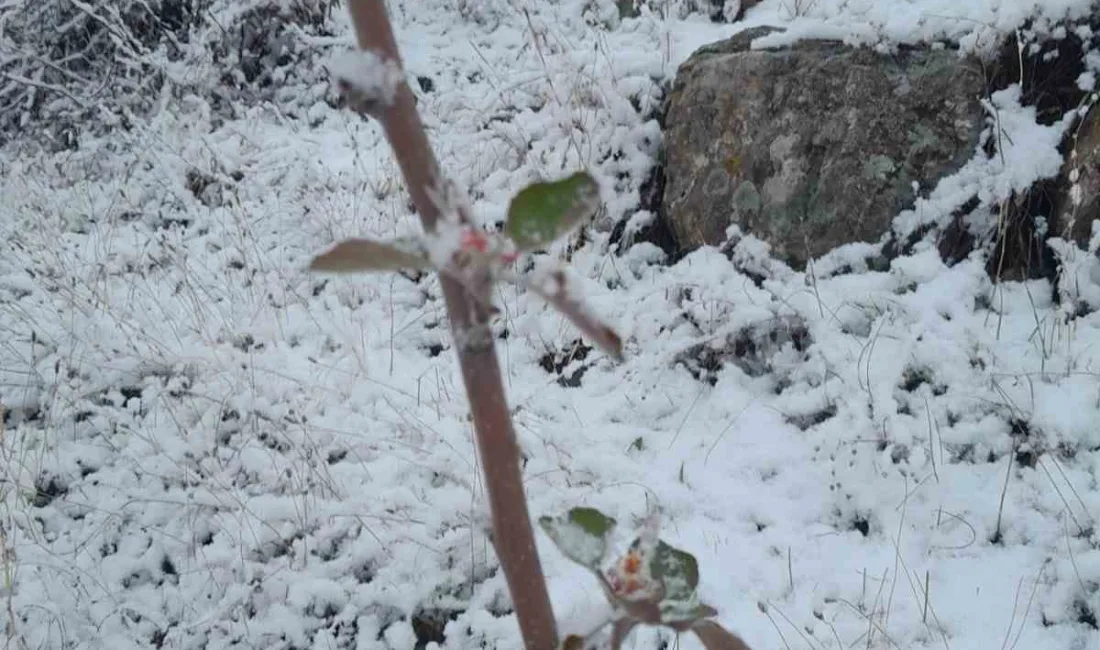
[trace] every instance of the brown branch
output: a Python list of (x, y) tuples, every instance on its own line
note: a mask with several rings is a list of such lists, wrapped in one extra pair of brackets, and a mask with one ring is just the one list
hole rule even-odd
[(707, 650), (752, 650), (740, 638), (713, 621), (703, 619), (695, 623), (691, 628)]
[[(537, 552), (522, 481), (519, 452), (504, 389), (489, 322), (490, 313), (484, 306), (489, 303), (491, 279), (486, 268), (466, 267), (471, 275), (465, 284), (450, 274), (442, 274), (440, 279), (475, 428), (492, 514), (493, 540), (512, 598), (526, 650), (552, 650), (558, 646), (556, 624)], [(443, 186), (440, 171), (418, 115), (411, 90), (402, 79), (391, 104), (370, 106), (371, 115), (378, 118), (392, 147), (415, 206), (429, 235), (435, 232), (442, 213), (437, 202)], [(383, 0), (349, 0), (349, 8), (360, 46), (401, 67), (401, 60)], [(457, 218), (469, 223), (468, 216), (459, 208)]]

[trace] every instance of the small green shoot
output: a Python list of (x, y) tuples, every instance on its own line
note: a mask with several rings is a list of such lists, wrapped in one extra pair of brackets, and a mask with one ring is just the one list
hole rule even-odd
[[(601, 568), (607, 549), (607, 540), (615, 524), (613, 519), (592, 508), (576, 508), (561, 516), (540, 518), (540, 524), (565, 556), (593, 572), (614, 609), (615, 617), (606, 622), (611, 624), (610, 648), (620, 650), (632, 630), (639, 625), (664, 625), (679, 632), (694, 631), (707, 650), (747, 650), (747, 646), (735, 635), (710, 619), (718, 614), (715, 609), (698, 601), (697, 592), (700, 576), (697, 560), (693, 555), (656, 538), (655, 530), (647, 530), (632, 543), (624, 555), (606, 569)], [(585, 637), (569, 636), (563, 650), (586, 646), (598, 631)]]
[[(617, 361), (623, 358), (622, 341), (614, 331), (589, 312), (571, 288), (566, 273), (560, 267), (532, 277), (516, 277), (505, 269), (523, 253), (543, 248), (593, 216), (600, 206), (598, 183), (587, 172), (578, 172), (561, 180), (531, 184), (520, 191), (512, 201), (504, 234), (488, 233), (479, 228), (464, 226), (452, 251), (446, 251), (447, 264), (441, 268), (434, 264), (429, 250), (435, 250), (425, 238), (406, 238), (385, 242), (359, 238), (344, 240), (312, 260), (310, 271), (341, 273), (434, 269), (460, 279), (470, 277), (472, 269), (488, 269), (492, 280), (511, 279), (537, 294), (568, 319), (599, 348)], [(472, 297), (477, 304), (489, 304), (491, 293)]]

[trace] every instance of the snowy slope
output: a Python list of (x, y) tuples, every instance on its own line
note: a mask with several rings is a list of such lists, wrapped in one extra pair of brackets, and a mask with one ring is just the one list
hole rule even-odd
[[(669, 266), (648, 242), (615, 254), (609, 224), (633, 217), (661, 138), (654, 116), (663, 85), (695, 47), (760, 23), (788, 25), (795, 36), (826, 34), (880, 47), (950, 38), (980, 49), (1034, 17), (1038, 31), (1086, 14), (1087, 0), (764, 0), (738, 25), (716, 25), (675, 2), (620, 21), (612, 1), (423, 0), (390, 6), (437, 155), (487, 224), (502, 219), (510, 196), (527, 182), (588, 166), (602, 182), (609, 213), (571, 257), (591, 301), (626, 338), (628, 360), (620, 366), (574, 345), (576, 333), (536, 298), (509, 288), (500, 291), (499, 349), (522, 446), (532, 512), (541, 515), (590, 504), (629, 524), (657, 510), (669, 541), (696, 554), (702, 568), (701, 596), (756, 650), (775, 648), (1100, 648), (1100, 314), (1055, 301), (1047, 281), (992, 284), (979, 255), (948, 269), (928, 244), (879, 273), (859, 266), (859, 245), (823, 260), (811, 276), (784, 268), (748, 237), (728, 253), (704, 248)], [(8, 413), (2, 439), (3, 628), (13, 648), (413, 648), (420, 637), (448, 649), (520, 647), (486, 531), (484, 493), (438, 284), (433, 277), (318, 278), (302, 271), (311, 255), (343, 236), (407, 234), (419, 228), (379, 127), (324, 103), (326, 87), (296, 89), (316, 104), (296, 118), (268, 105), (220, 125), (200, 100), (182, 101), (145, 123), (62, 154), (0, 158), (0, 399)], [(902, 232), (943, 216), (975, 193), (991, 204), (1058, 168), (1057, 144), (1068, 122), (1042, 127), (1011, 87), (994, 97), (1009, 146), (1004, 156), (974, 161), (897, 221)], [(563, 629), (575, 632), (599, 616), (599, 589), (540, 536), (543, 562)], [(632, 648), (658, 648), (670, 635), (649, 628), (635, 634)], [(750, 350), (740, 363), (718, 357), (737, 338)], [(338, 33), (350, 44), (345, 14), (337, 13)]]

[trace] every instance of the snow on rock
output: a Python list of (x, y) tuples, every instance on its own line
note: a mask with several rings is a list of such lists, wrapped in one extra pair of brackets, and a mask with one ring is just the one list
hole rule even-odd
[[(240, 108), (222, 123), (194, 96), (108, 137), (85, 136), (74, 151), (30, 157), (0, 151), (0, 401), (4, 405), (2, 502), (4, 633), (31, 648), (302, 648), (521, 647), (504, 582), (487, 537), (485, 493), (437, 279), (431, 275), (311, 276), (304, 271), (313, 254), (347, 236), (396, 237), (419, 231), (379, 126), (317, 100), (305, 123), (266, 104)], [(1100, 599), (1098, 358), (1100, 319), (1091, 290), (1065, 283), (1097, 277), (1091, 261), (1066, 267), (1057, 290), (1045, 281), (991, 283), (979, 253), (948, 267), (925, 245), (877, 270), (846, 261), (860, 250), (839, 251), (820, 273), (799, 273), (771, 260), (763, 243), (743, 236), (727, 251), (703, 248), (668, 267), (650, 243), (612, 255), (607, 233), (592, 230), (570, 255), (591, 307), (626, 338), (627, 360), (619, 366), (575, 343), (578, 333), (536, 296), (510, 288), (499, 292), (498, 348), (525, 462), (526, 484), (535, 516), (589, 504), (619, 521), (625, 535), (656, 511), (667, 541), (696, 555), (701, 567), (700, 598), (754, 648), (784, 647), (1083, 648), (1094, 647)], [(608, 2), (512, 3), (390, 2), (409, 77), (417, 79), (419, 106), (443, 166), (488, 224), (528, 182), (587, 167), (608, 190), (609, 222), (632, 218), (658, 145), (661, 87), (694, 46), (742, 28), (645, 10), (610, 27), (599, 21)], [(880, 43), (952, 38), (983, 42), (1032, 21), (1037, 30), (1087, 11), (1086, 1), (868, 2), (765, 0), (748, 11), (746, 23), (819, 24)], [(1066, 125), (1040, 126), (1009, 90), (992, 99), (1010, 146), (1004, 159), (978, 157), (897, 223), (915, 229), (976, 188), (994, 197), (1059, 168), (1055, 146)], [(589, 626), (600, 590), (539, 535), (553, 600), (567, 632)], [(747, 327), (761, 336), (792, 321), (805, 324), (798, 340), (752, 350), (735, 334)], [(638, 630), (633, 648), (675, 643), (668, 631)], [(565, 383), (538, 362), (572, 350)], [(745, 372), (737, 355), (760, 354), (768, 372)], [(352, 41), (343, 15), (333, 17), (334, 34)]]
[(1046, 126), (1038, 124), (1034, 107), (1021, 107), (1019, 84), (994, 93), (985, 103), (990, 119), (989, 137), (996, 138), (998, 153), (993, 157), (976, 156), (957, 173), (939, 181), (927, 197), (918, 197), (912, 209), (902, 211), (893, 222), (898, 236), (907, 237), (921, 226), (930, 223), (944, 224), (951, 216), (951, 212), (975, 196), (983, 206), (995, 206), (1011, 198), (1014, 193), (1024, 192), (1037, 181), (1058, 176), (1063, 160), (1057, 149), (1068, 127), (1073, 124), (1074, 118), (1068, 115), (1054, 125)]
[(1003, 35), (1026, 27), (1042, 33), (1053, 32), (1062, 21), (1086, 19), (1092, 10), (1089, 0), (972, 0), (962, 4), (951, 0), (897, 0), (886, 2), (874, 0), (765, 0), (748, 16), (755, 21), (774, 21), (789, 26), (785, 33), (771, 34), (758, 40), (755, 47), (777, 47), (805, 38), (825, 38), (842, 40), (854, 45), (871, 45), (883, 48), (922, 42), (957, 42), (963, 51), (986, 51), (995, 46)]

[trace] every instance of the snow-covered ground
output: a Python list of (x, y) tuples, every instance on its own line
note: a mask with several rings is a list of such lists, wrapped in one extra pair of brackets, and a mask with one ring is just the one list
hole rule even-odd
[[(662, 134), (653, 118), (663, 85), (694, 48), (754, 24), (787, 24), (798, 35), (826, 34), (876, 46), (950, 39), (985, 48), (1032, 17), (1039, 32), (1088, 12), (1087, 0), (764, 0), (738, 25), (713, 24), (671, 2), (620, 22), (613, 1), (424, 0), (390, 5), (424, 120), (444, 168), (470, 195), (479, 218), (493, 224), (522, 185), (587, 166), (603, 183), (608, 215), (571, 257), (593, 306), (627, 339), (623, 364), (575, 349), (576, 332), (536, 297), (502, 288), (499, 351), (522, 445), (532, 513), (552, 514), (580, 504), (598, 507), (628, 527), (659, 511), (666, 540), (695, 554), (702, 568), (701, 597), (755, 649), (921, 648), (1027, 650), (1100, 648), (1100, 313), (1056, 300), (1047, 281), (993, 284), (979, 255), (948, 269), (929, 243), (877, 273), (860, 267), (840, 251), (808, 277), (769, 260), (759, 242), (743, 238), (731, 256), (705, 248), (668, 267), (648, 242), (617, 255), (608, 224), (633, 217)], [(273, 105), (245, 110), (237, 120), (217, 124), (200, 100), (175, 103), (148, 122), (59, 154), (0, 158), (0, 398), (8, 413), (2, 435), (0, 624), (12, 648), (316, 648), (407, 649), (430, 637), (446, 648), (519, 648), (519, 636), (485, 531), (484, 491), (438, 283), (399, 276), (317, 277), (303, 271), (311, 256), (341, 237), (416, 232), (396, 165), (377, 125), (326, 105), (321, 84), (294, 90), (309, 110), (289, 116)], [(1004, 156), (980, 156), (897, 222), (901, 230), (948, 215), (957, 202), (976, 195), (991, 205), (1058, 168), (1055, 147), (1067, 123), (1040, 127), (1013, 87), (993, 97), (1007, 144)], [(603, 605), (597, 586), (539, 534), (542, 559), (563, 631), (578, 631)], [(740, 364), (711, 362), (744, 330), (764, 337)], [(678, 643), (666, 632), (643, 628), (630, 643), (640, 649)], [(338, 9), (336, 53), (352, 43), (345, 12)], [(787, 344), (770, 350), (769, 331)]]

